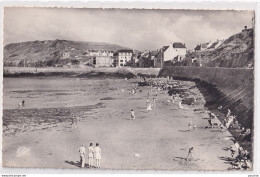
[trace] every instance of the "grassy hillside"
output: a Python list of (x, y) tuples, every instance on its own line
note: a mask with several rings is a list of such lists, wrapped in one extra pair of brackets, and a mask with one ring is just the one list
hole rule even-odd
[[(54, 63), (59, 63), (59, 61), (63, 52), (70, 52), (71, 56), (69, 60), (75, 59), (75, 56), (79, 57), (83, 60), (87, 60), (86, 51), (90, 49), (95, 50), (105, 50), (114, 51), (120, 49), (126, 49), (126, 47), (119, 46), (119, 45), (103, 43), (89, 42), (81, 42), (62, 40), (58, 40), (35, 41), (31, 41), (19, 43), (15, 43), (9, 44), (4, 47), (4, 66), (23, 66), (25, 61), (27, 66), (36, 66), (34, 65), (43, 66), (50, 66)], [(70, 62), (64, 60), (61, 62)]]
[[(192, 59), (201, 57), (201, 62), (203, 66), (215, 67), (227, 67), (231, 68), (242, 67), (252, 67), (254, 64), (254, 33), (252, 29), (247, 29), (249, 30), (245, 30), (240, 33), (234, 35), (225, 40), (217, 49), (205, 51), (194, 52), (187, 54), (185, 60), (187, 61)], [(187, 62), (186, 62), (181, 65), (187, 65)]]

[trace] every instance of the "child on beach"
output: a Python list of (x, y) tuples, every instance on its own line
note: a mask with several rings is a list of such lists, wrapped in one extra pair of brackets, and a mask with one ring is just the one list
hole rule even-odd
[(149, 99), (147, 97), (146, 102), (146, 107), (149, 103)]
[(152, 110), (151, 105), (152, 104), (148, 104), (147, 106), (147, 110), (148, 112)]
[(88, 155), (89, 163), (89, 167), (93, 167), (94, 163), (93, 165), (94, 152), (94, 148), (92, 147), (93, 143), (90, 143), (90, 146), (88, 148)]
[(156, 100), (158, 99), (154, 98), (153, 99), (153, 107), (156, 108)]
[(179, 109), (183, 109), (182, 102), (181, 100), (179, 103)]
[(223, 124), (219, 124), (221, 125), (219, 126), (222, 133), (224, 132), (224, 125)]
[(195, 132), (196, 128), (196, 123), (194, 123), (193, 125), (193, 129)]
[(171, 103), (174, 104), (175, 98), (173, 94), (171, 98)]
[(99, 143), (96, 143), (96, 146), (94, 150), (95, 150), (96, 167), (99, 168), (100, 168), (101, 153), (101, 148), (99, 147)]
[(191, 120), (188, 125), (189, 127), (189, 131), (192, 131), (192, 124), (193, 124)]
[(131, 119), (134, 120), (135, 118), (135, 113), (133, 109), (131, 109)]
[(192, 147), (190, 147), (188, 151), (188, 154), (186, 160), (187, 161), (190, 159), (194, 159), (193, 154), (194, 148)]

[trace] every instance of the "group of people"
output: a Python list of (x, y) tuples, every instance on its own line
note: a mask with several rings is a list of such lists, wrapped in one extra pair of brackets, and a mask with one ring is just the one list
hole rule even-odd
[(194, 124), (191, 120), (188, 125), (189, 131), (195, 131), (197, 126), (195, 122)]
[(250, 160), (250, 156), (248, 151), (243, 149), (244, 148), (240, 146), (236, 140), (234, 140), (234, 144), (229, 148), (230, 153), (231, 151), (231, 156), (233, 159), (233, 161), (231, 161), (232, 168), (237, 169), (252, 169), (252, 162)]
[(146, 101), (146, 108), (148, 112), (152, 110), (153, 108), (157, 108), (156, 107), (157, 98), (153, 98), (152, 104), (149, 100), (149, 98), (147, 98)]
[[(148, 97), (147, 100), (146, 98), (146, 103), (145, 103), (147, 112), (148, 111), (149, 113), (151, 110), (156, 108), (157, 101), (157, 97), (160, 91), (166, 90), (172, 88), (173, 85), (168, 83), (169, 81), (168, 79), (166, 84), (164, 81), (154, 82), (156, 81), (150, 82), (146, 82), (146, 79), (145, 81), (148, 85), (150, 88), (150, 89), (147, 94), (149, 98), (149, 96), (151, 96), (153, 92), (155, 97), (153, 97), (151, 103)], [(134, 120), (136, 118), (134, 109), (131, 109), (131, 115), (130, 113), (131, 120)], [(134, 89), (128, 89), (129, 93), (135, 95), (137, 92), (137, 88), (132, 88)], [(173, 99), (181, 98), (179, 94), (175, 94), (177, 95), (174, 95), (174, 98), (172, 97), (173, 102), (174, 104), (174, 100)], [(180, 108), (183, 108), (181, 105)], [(142, 91), (141, 89), (140, 92)]]
[[(249, 152), (241, 147), (237, 141), (235, 140), (233, 140), (234, 144), (229, 147), (228, 149), (231, 153), (231, 157), (234, 159), (231, 162), (232, 168), (237, 169), (251, 169), (252, 167), (252, 163), (250, 160)], [(221, 129), (221, 131), (226, 130), (229, 128), (238, 129), (236, 130), (241, 130), (241, 132), (238, 138), (243, 138), (247, 136), (251, 133), (251, 131), (248, 127), (248, 130), (241, 126), (236, 118), (236, 116), (231, 114), (231, 110), (229, 109), (228, 109), (222, 124), (222, 122), (219, 126)], [(216, 116), (214, 113), (210, 113), (210, 116), (209, 123), (212, 127), (214, 125), (210, 122), (212, 118), (213, 119), (217, 117)], [(218, 111), (222, 109), (222, 105), (218, 107)]]
[[(94, 149), (93, 144), (94, 143), (90, 143), (89, 147), (88, 148), (88, 162), (89, 168), (93, 167), (100, 168), (101, 154), (101, 148), (99, 147), (99, 143), (96, 143), (96, 147)], [(86, 149), (84, 143), (78, 150), (78, 151), (80, 154), (80, 163), (82, 168), (86, 167), (85, 166), (86, 160)], [(94, 164), (94, 158), (96, 161), (96, 167)]]

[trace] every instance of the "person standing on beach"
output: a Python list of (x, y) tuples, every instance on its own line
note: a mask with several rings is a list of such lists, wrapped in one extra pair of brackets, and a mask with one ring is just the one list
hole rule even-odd
[(194, 159), (193, 154), (194, 148), (192, 147), (190, 147), (188, 151), (188, 154), (186, 160), (187, 161), (190, 159)]
[(146, 102), (146, 107), (149, 103), (149, 99), (147, 97)]
[(184, 109), (182, 105), (182, 101), (180, 101), (179, 104), (179, 109)]
[(80, 159), (81, 167), (84, 167), (85, 165), (85, 158), (86, 152), (84, 144), (78, 149), (78, 151), (80, 154)]
[(152, 110), (151, 104), (148, 104), (147, 106), (147, 110), (148, 112)]
[(88, 153), (89, 167), (93, 167), (94, 163), (93, 165), (94, 153), (94, 148), (92, 147), (93, 143), (90, 143), (90, 146), (88, 148)]
[(193, 124), (191, 120), (188, 125), (189, 127), (189, 131), (192, 131), (192, 124)]
[(226, 118), (230, 117), (231, 113), (230, 109), (228, 109), (228, 111), (226, 115)]
[(153, 98), (153, 107), (156, 108), (156, 98)]
[(193, 130), (195, 131), (197, 126), (195, 122), (193, 125)]
[(98, 168), (100, 168), (101, 152), (101, 148), (99, 147), (99, 143), (96, 143), (95, 152), (96, 166)]
[(135, 118), (135, 113), (133, 109), (131, 109), (131, 119), (134, 120)]

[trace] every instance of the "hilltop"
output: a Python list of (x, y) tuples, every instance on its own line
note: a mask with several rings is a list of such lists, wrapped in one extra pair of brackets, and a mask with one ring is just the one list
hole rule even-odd
[(83, 42), (63, 40), (56, 39), (58, 40), (35, 41), (31, 41), (18, 43), (13, 43), (9, 44), (4, 47), (4, 66), (23, 66), (25, 61), (27, 66), (48, 66), (54, 63), (59, 63), (59, 60), (64, 52), (68, 52), (71, 54), (69, 59), (72, 60), (78, 58), (84, 60), (88, 60), (87, 54), (88, 50), (98, 50), (115, 51), (121, 49), (130, 49), (119, 45), (104, 43), (92, 42)]
[(224, 41), (217, 49), (200, 51), (188, 53), (185, 58), (185, 61), (176, 65), (191, 65), (189, 61), (198, 59), (196, 63), (192, 63), (192, 65), (194, 65), (198, 64), (199, 57), (201, 57), (201, 60), (202, 66), (216, 67), (241, 68), (249, 67), (253, 67), (254, 63), (254, 33), (253, 29), (247, 29), (237, 34), (233, 35)]

